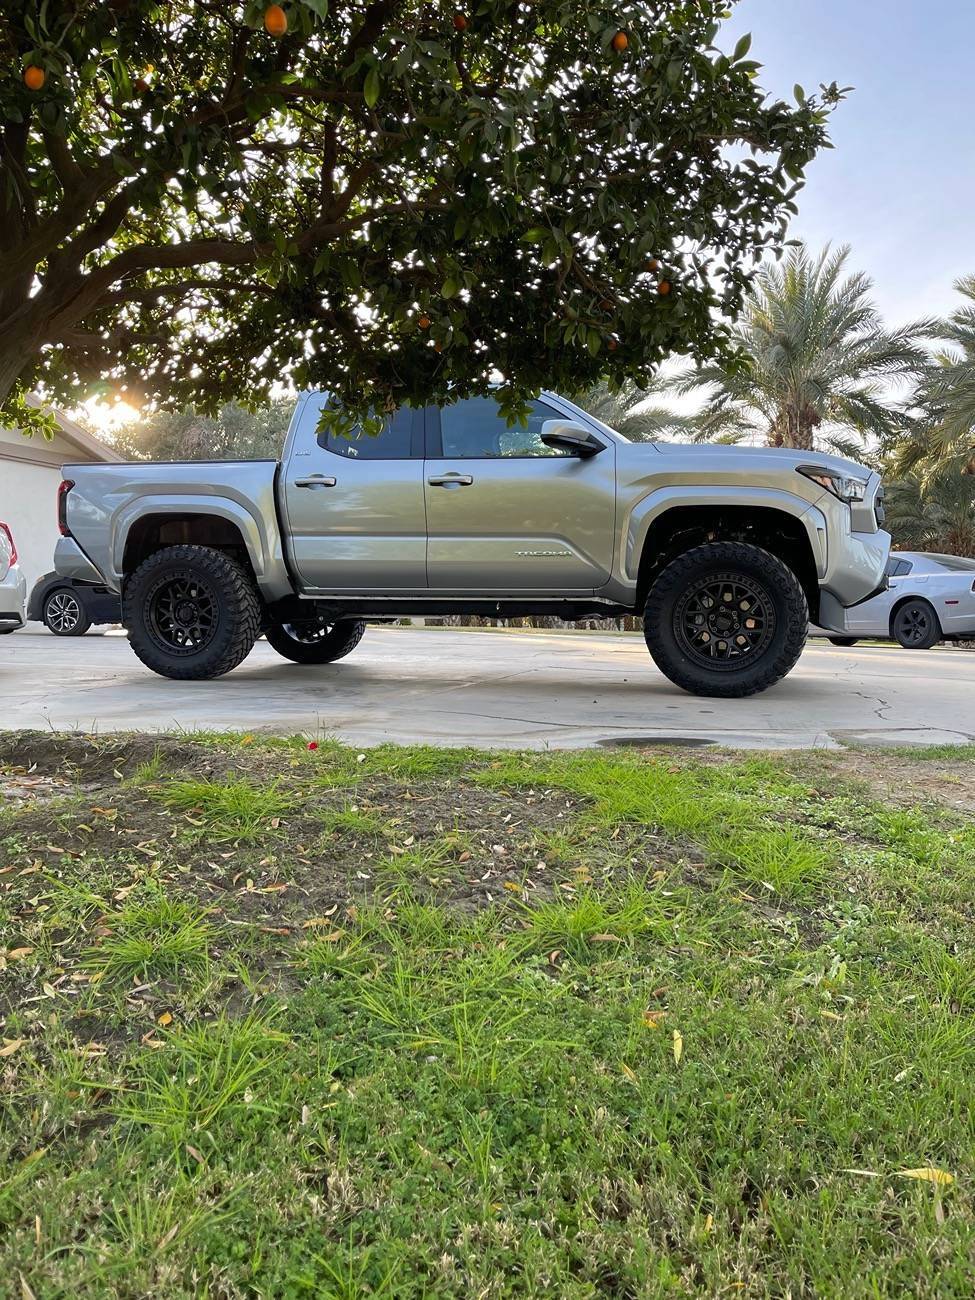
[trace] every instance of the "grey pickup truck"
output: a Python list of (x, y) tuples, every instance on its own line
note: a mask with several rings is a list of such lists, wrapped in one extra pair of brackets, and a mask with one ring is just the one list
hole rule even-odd
[(411, 615), (475, 614), (502, 618), (548, 613), (568, 619), (641, 614), (650, 656), (672, 682), (699, 695), (741, 697), (767, 689), (791, 670), (802, 651), (809, 622), (843, 634), (845, 610), (883, 590), (891, 538), (884, 530), (881, 480), (868, 468), (824, 454), (771, 449), (631, 442), (560, 396), (544, 392), (523, 423), (509, 426), (490, 395), (439, 407), (399, 409), (373, 437), (320, 432), (323, 392), (308, 392), (298, 400), (280, 461), (67, 465), (60, 488), (56, 570), (62, 577), (101, 584), (120, 594), (132, 649), (151, 670), (176, 679), (214, 678), (241, 664), (262, 632), (275, 650), (298, 664), (325, 664), (345, 656), (360, 642), (366, 624)]

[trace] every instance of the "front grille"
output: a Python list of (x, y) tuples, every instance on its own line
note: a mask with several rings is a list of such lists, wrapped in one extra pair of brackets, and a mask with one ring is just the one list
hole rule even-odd
[(874, 509), (876, 521), (879, 528), (882, 528), (886, 519), (886, 515), (884, 503), (885, 499), (885, 490), (883, 486), (880, 486), (876, 494)]

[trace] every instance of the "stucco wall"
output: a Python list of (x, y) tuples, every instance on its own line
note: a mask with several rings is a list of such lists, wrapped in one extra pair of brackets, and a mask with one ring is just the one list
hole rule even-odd
[(0, 428), (0, 519), (9, 524), (16, 542), (20, 562), (30, 587), (37, 578), (53, 568), (53, 553), (58, 534), (56, 519), (56, 495), (61, 476), (60, 464), (92, 460), (91, 456), (60, 435), (50, 442), (37, 435), (27, 440), (19, 431)]
[(39, 465), (4, 459), (0, 450), (0, 518), (9, 524), (17, 546), (20, 564), (26, 575), (29, 588), (41, 574), (52, 570), (54, 546), (58, 535), (56, 521), (56, 491), (62, 475), (57, 466)]

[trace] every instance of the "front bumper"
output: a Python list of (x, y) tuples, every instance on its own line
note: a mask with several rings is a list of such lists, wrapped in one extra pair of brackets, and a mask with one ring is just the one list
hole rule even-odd
[(877, 496), (880, 491), (880, 480), (873, 475), (871, 496), (855, 512), (843, 502), (828, 496), (817, 502), (818, 509), (826, 516), (826, 564), (820, 575), (820, 606), (818, 624), (828, 630), (843, 633), (845, 629), (844, 611), (868, 600), (886, 590), (891, 541), (890, 534), (876, 525), (883, 512), (877, 508)]

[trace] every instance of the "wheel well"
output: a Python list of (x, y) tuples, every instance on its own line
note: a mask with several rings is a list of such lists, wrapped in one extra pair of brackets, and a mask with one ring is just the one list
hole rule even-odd
[(167, 514), (141, 516), (130, 528), (126, 541), (123, 558), (123, 574), (129, 576), (151, 555), (167, 546), (185, 544), (205, 546), (231, 554), (253, 575), (253, 570), (243, 536), (235, 524), (219, 516), (193, 513)]
[(901, 597), (891, 608), (888, 626), (889, 631), (893, 636), (893, 626), (894, 620), (899, 611), (907, 604), (914, 602), (923, 602), (931, 608), (940, 631), (941, 624), (939, 615), (931, 600), (924, 596), (915, 593)]
[(812, 621), (819, 613), (819, 584), (815, 559), (807, 533), (801, 522), (793, 516), (773, 508), (725, 507), (715, 510), (710, 507), (672, 507), (652, 522), (644, 543), (637, 581), (637, 609), (642, 610), (651, 586), (658, 573), (677, 556), (696, 546), (713, 541), (737, 541), (756, 545), (776, 556), (795, 573), (806, 595)]

